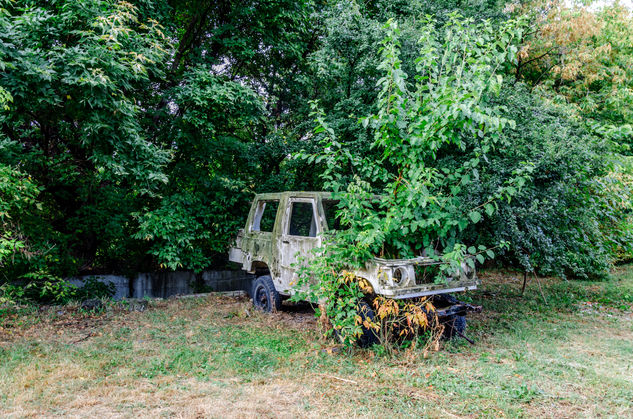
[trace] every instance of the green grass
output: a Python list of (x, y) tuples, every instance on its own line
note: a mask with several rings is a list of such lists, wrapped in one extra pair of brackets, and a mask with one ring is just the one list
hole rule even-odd
[(439, 352), (404, 352), (391, 356), (379, 350), (332, 351), (334, 344), (319, 337), (317, 323), (311, 313), (293, 310), (271, 316), (253, 312), (247, 301), (216, 297), (153, 302), (147, 311), (130, 313), (115, 306), (100, 314), (81, 313), (70, 308), (39, 311), (4, 312), (0, 334), (0, 417), (89, 415), (214, 417), (319, 416), (474, 417), (633, 417), (633, 266), (621, 268), (610, 281), (595, 282), (546, 279), (529, 283), (525, 295), (520, 295), (521, 282), (515, 273), (492, 272), (482, 275), (484, 286), (466, 297), (474, 303), (484, 305), (484, 312), (470, 317), (468, 335), (477, 342), (473, 346), (460, 339), (443, 343)]

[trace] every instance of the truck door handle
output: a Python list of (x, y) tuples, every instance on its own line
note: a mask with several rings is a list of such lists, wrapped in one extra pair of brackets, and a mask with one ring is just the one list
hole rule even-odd
[(282, 243), (287, 244), (291, 243), (287, 240), (282, 240)]

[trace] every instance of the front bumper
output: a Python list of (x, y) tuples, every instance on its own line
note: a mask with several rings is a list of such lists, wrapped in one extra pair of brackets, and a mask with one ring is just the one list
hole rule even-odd
[(436, 313), (439, 319), (448, 318), (455, 316), (463, 316), (470, 312), (478, 313), (482, 311), (482, 306), (475, 305), (463, 302), (450, 295), (439, 295), (432, 300), (436, 308)]
[(473, 279), (458, 281), (449, 281), (448, 283), (434, 284), (425, 284), (417, 286), (404, 288), (390, 287), (383, 287), (379, 294), (386, 297), (397, 299), (404, 299), (443, 294), (475, 290), (480, 283), (479, 279), (473, 277)]

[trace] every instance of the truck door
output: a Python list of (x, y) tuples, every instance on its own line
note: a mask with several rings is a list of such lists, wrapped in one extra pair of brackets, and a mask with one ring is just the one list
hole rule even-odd
[(292, 266), (300, 256), (309, 256), (309, 251), (314, 248), (320, 245), (321, 240), (319, 236), (321, 232), (321, 224), (318, 220), (318, 214), (317, 210), (316, 199), (312, 198), (289, 198), (281, 233), (280, 246), (280, 257), (279, 257), (281, 268), (280, 283), (278, 289), (283, 290), (290, 290), (292, 287), (291, 282), (296, 281), (297, 277), (296, 272), (297, 266)]
[[(253, 202), (247, 223), (246, 229), (240, 243), (241, 245), (242, 254), (247, 255), (247, 259), (243, 261), (244, 265), (248, 271), (255, 272), (258, 262), (262, 262), (268, 266), (272, 266), (274, 257), (273, 246), (273, 233), (279, 206), (279, 199), (257, 199)], [(275, 273), (271, 272), (274, 279)]]

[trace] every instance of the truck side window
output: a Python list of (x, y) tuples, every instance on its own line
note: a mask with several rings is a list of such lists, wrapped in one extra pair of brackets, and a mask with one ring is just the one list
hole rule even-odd
[(339, 200), (323, 200), (322, 202), (326, 220), (329, 230), (345, 230), (350, 227), (345, 225), (343, 226), (341, 225), (341, 221), (337, 214)]
[(271, 201), (260, 201), (257, 206), (252, 224), (251, 231), (272, 232), (275, 222), (279, 201), (277, 200), (273, 200)]
[(289, 227), (289, 234), (295, 236), (316, 237), (316, 223), (314, 217), (313, 204), (308, 202), (291, 202), (291, 215)]

